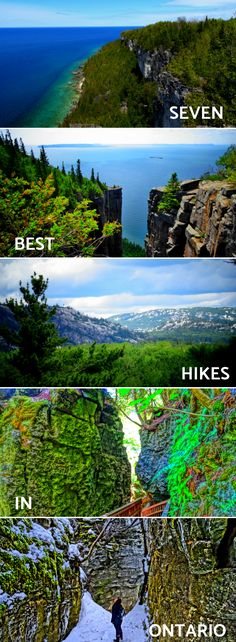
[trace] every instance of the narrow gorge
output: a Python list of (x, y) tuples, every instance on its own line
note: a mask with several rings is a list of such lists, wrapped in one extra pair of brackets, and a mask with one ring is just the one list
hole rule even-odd
[(28, 519), (0, 520), (0, 634), (2, 642), (59, 642), (63, 641), (98, 642), (102, 639), (107, 642), (113, 639), (114, 631), (111, 621), (111, 608), (115, 598), (120, 595), (126, 613), (122, 625), (126, 642), (145, 642), (153, 640), (148, 628), (153, 624), (160, 628), (159, 642), (172, 639), (173, 635), (163, 632), (163, 628), (183, 623), (184, 629), (182, 635), (174, 635), (174, 639), (212, 639), (210, 635), (203, 636), (191, 633), (192, 628), (197, 631), (200, 624), (205, 624), (206, 630), (219, 625), (223, 642), (233, 642), (235, 638), (236, 552), (235, 542), (236, 524), (234, 519), (167, 520), (113, 519), (102, 520), (86, 519)]
[[(0, 393), (0, 516), (31, 516), (32, 511), (39, 516), (73, 516), (77, 517), (111, 515), (116, 516), (219, 516), (226, 517), (235, 515), (236, 506), (235, 457), (234, 446), (236, 435), (236, 398), (234, 389), (135, 389), (73, 389), (26, 389), (18, 391), (6, 389)], [(28, 506), (21, 498), (31, 498), (32, 506)]]

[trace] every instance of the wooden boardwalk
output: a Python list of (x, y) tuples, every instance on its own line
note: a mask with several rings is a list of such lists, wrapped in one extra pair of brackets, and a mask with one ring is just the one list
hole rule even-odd
[(111, 512), (106, 514), (105, 516), (110, 517), (132, 517), (136, 516), (147, 517), (154, 517), (161, 516), (167, 504), (167, 500), (153, 504), (149, 505), (150, 501), (150, 497), (142, 497), (115, 510)]

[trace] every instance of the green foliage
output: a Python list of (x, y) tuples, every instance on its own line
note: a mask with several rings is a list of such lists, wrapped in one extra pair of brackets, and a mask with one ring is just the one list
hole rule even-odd
[[(229, 364), (231, 377), (228, 385), (233, 385), (235, 378), (235, 366), (233, 360), (233, 345), (206, 345), (192, 346), (187, 344), (179, 345), (161, 341), (156, 343), (125, 344), (103, 344), (81, 345), (74, 347), (67, 346), (55, 350), (47, 360), (43, 372), (39, 375), (32, 372), (30, 378), (15, 365), (17, 354), (15, 350), (9, 353), (0, 353), (0, 385), (5, 386), (25, 385), (62, 386), (136, 386), (182, 386), (182, 367), (215, 365), (221, 367)], [(194, 382), (202, 384), (201, 380)]]
[(125, 257), (144, 257), (146, 256), (145, 249), (138, 244), (134, 243), (130, 241), (126, 238), (123, 238), (122, 243), (122, 249), (123, 247), (122, 256)]
[(170, 496), (170, 515), (192, 516), (197, 515), (232, 515), (235, 511), (235, 501), (236, 485), (234, 473), (234, 456), (231, 443), (236, 441), (236, 416), (235, 409), (227, 409), (222, 399), (220, 405), (212, 403), (212, 409), (200, 408), (198, 418), (179, 414), (175, 428), (168, 467), (168, 485)]
[(36, 160), (32, 152), (30, 156), (22, 151), (16, 139), (13, 143), (9, 132), (5, 137), (0, 136), (0, 256), (23, 256), (27, 255), (27, 250), (15, 251), (15, 237), (50, 237), (55, 239), (50, 252), (46, 249), (31, 251), (31, 255), (70, 256), (93, 254), (105, 239), (111, 237), (120, 230), (120, 225), (116, 222), (109, 222), (102, 226), (99, 215), (91, 202), (103, 194), (106, 186), (96, 179), (90, 180), (82, 176), (79, 159), (75, 172), (73, 166), (69, 173), (50, 166), (44, 149), (41, 147), (40, 158)]
[(231, 183), (235, 185), (236, 181), (236, 145), (231, 145), (223, 155), (217, 160), (216, 164), (219, 168), (218, 172), (214, 174), (207, 172), (202, 176), (203, 179), (212, 180), (227, 180)]
[(65, 119), (63, 125), (66, 126), (76, 124), (111, 127), (151, 126), (153, 119), (153, 104), (156, 93), (155, 82), (145, 82), (139, 70), (135, 54), (129, 50), (122, 42), (116, 41), (105, 46), (85, 63), (84, 68), (85, 79), (82, 92), (77, 106)]
[(231, 145), (225, 153), (218, 159), (217, 163), (218, 167), (219, 165), (220, 171), (223, 175), (225, 177), (231, 182), (236, 183), (236, 147), (235, 145)]
[(0, 328), (1, 335), (7, 342), (9, 346), (14, 346), (18, 349), (12, 353), (11, 364), (16, 368), (31, 381), (31, 377), (41, 377), (44, 370), (46, 361), (53, 353), (56, 347), (62, 346), (65, 340), (60, 338), (56, 329), (55, 325), (52, 321), (56, 308), (48, 309), (47, 300), (45, 294), (48, 285), (48, 281), (44, 279), (42, 275), (37, 276), (35, 272), (31, 279), (31, 290), (28, 283), (25, 288), (20, 281), (20, 292), (22, 296), (20, 302), (12, 298), (6, 301), (6, 303), (12, 312), (19, 327), (17, 331), (12, 331), (5, 327)]
[(170, 212), (174, 209), (179, 208), (180, 199), (179, 192), (180, 184), (176, 173), (172, 173), (172, 174), (165, 188), (165, 192), (163, 197), (158, 205), (158, 211), (163, 212)]
[[(197, 391), (192, 389), (152, 389), (122, 388), (118, 392), (122, 405), (125, 399), (128, 415), (135, 407), (140, 421), (141, 437), (142, 446), (146, 443), (146, 436), (153, 435), (150, 447), (155, 458), (155, 445), (160, 450), (165, 449), (165, 465), (159, 468), (149, 483), (154, 493), (158, 489), (159, 479), (165, 477), (168, 488), (170, 509), (168, 516), (233, 515), (235, 511), (236, 484), (234, 466), (234, 446), (236, 442), (236, 402), (235, 389), (206, 389)], [(163, 419), (162, 423), (155, 423), (157, 418)], [(147, 432), (148, 425), (154, 432)]]

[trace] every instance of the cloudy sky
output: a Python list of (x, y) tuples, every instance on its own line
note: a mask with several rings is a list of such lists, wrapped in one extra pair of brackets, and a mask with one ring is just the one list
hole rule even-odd
[[(109, 145), (136, 145), (169, 144), (206, 144), (229, 145), (236, 144), (236, 130), (231, 128), (177, 128), (171, 129), (165, 128), (161, 129), (133, 128), (39, 128), (10, 128), (12, 138), (23, 138), (25, 145), (62, 145), (81, 144), (94, 145), (98, 144)], [(1, 132), (6, 133), (7, 129), (2, 127)]]
[(18, 286), (20, 278), (24, 284), (34, 271), (49, 278), (48, 303), (69, 306), (89, 315), (105, 317), (119, 313), (144, 311), (158, 307), (227, 306), (236, 306), (235, 282), (236, 278), (236, 266), (227, 260), (209, 259), (196, 260), (186, 259), (86, 259), (30, 259), (0, 259), (0, 301), (5, 301), (6, 296), (18, 296)]
[(151, 0), (145, 3), (141, 0), (105, 0), (91, 0), (87, 3), (77, 0), (0, 0), (1, 20), (1, 26), (5, 27), (40, 26), (116, 26), (139, 26), (166, 19), (173, 20), (180, 16), (200, 19), (206, 16), (228, 18), (232, 16), (235, 9), (235, 0), (197, 0)]

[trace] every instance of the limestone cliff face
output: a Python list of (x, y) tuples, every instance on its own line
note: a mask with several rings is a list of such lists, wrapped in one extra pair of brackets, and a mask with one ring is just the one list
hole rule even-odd
[[(144, 561), (146, 553), (146, 526), (141, 519), (126, 519), (113, 519), (109, 520), (108, 527), (103, 537), (94, 549), (92, 554), (83, 564), (83, 568), (86, 572), (87, 580), (86, 584), (95, 601), (106, 609), (110, 611), (115, 597), (121, 595), (125, 610), (128, 611), (133, 608), (139, 599), (142, 589), (144, 577)], [(92, 519), (87, 522), (83, 523), (79, 521), (78, 526), (80, 530), (79, 537), (87, 543), (89, 539), (93, 542), (98, 528), (100, 531), (104, 526), (104, 521), (98, 519), (95, 525)]]
[(149, 196), (148, 207), (148, 231), (145, 242), (147, 256), (154, 256), (219, 257), (226, 256), (231, 257), (236, 255), (236, 188), (225, 181), (195, 180), (187, 180), (180, 183), (179, 202), (179, 207), (169, 212), (158, 212), (158, 205), (163, 195), (165, 188), (161, 187), (152, 189)]
[(170, 449), (175, 427), (175, 419), (172, 417), (161, 423), (156, 431), (141, 430), (140, 435), (141, 449), (136, 467), (136, 473), (138, 478), (146, 492), (150, 493), (156, 502), (164, 500), (169, 497), (168, 482), (168, 468), (170, 453)]
[[(94, 197), (92, 200), (96, 209), (99, 214), (99, 233), (106, 222), (115, 222), (122, 223), (122, 188), (118, 187), (107, 187), (102, 196)], [(118, 257), (116, 256), (122, 256), (122, 232), (121, 230), (110, 238), (106, 239), (99, 247), (97, 254), (101, 255)]]
[[(226, 625), (227, 635), (223, 639), (231, 642), (235, 640), (236, 623), (235, 619), (236, 599), (236, 550), (234, 537), (236, 533), (236, 520), (226, 520), (222, 519), (210, 520), (206, 519), (198, 520), (153, 520), (149, 521), (150, 552), (151, 560), (148, 584), (148, 600), (151, 617), (154, 623), (162, 624), (181, 623), (191, 623), (197, 625), (198, 623), (213, 624), (220, 623)], [(160, 642), (173, 639), (168, 636), (160, 636)]]
[(95, 390), (86, 392), (73, 390), (49, 391), (33, 398), (16, 395), (4, 406), (0, 419), (1, 446), (0, 451), (0, 514), (4, 516), (33, 514), (28, 510), (15, 511), (15, 496), (32, 497), (33, 512), (37, 515), (70, 515), (81, 516), (100, 515), (129, 501), (130, 491), (130, 466), (123, 443), (123, 431), (121, 422), (106, 392)]
[(70, 545), (73, 538), (73, 529), (69, 520), (9, 520), (0, 520), (0, 636), (1, 642), (46, 642), (61, 642), (75, 625), (79, 617), (81, 600), (81, 590), (79, 560)]
[(157, 85), (157, 92), (154, 113), (154, 127), (169, 127), (174, 128), (183, 126), (179, 118), (174, 120), (170, 118), (170, 107), (173, 106), (179, 107), (185, 104), (185, 98), (189, 91), (188, 87), (182, 84), (179, 80), (166, 70), (166, 68), (172, 57), (172, 53), (168, 50), (159, 49), (152, 52), (146, 51), (134, 41), (130, 39), (122, 38), (128, 48), (135, 53), (140, 71), (143, 77), (150, 81), (155, 81)]

